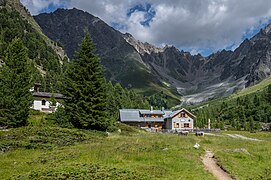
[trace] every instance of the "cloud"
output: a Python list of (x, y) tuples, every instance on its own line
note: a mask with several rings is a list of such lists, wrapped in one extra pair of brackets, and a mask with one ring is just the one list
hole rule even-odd
[[(129, 32), (136, 38), (144, 42), (152, 43), (158, 46), (165, 44), (170, 44), (182, 49), (191, 49), (195, 52), (202, 52), (203, 49), (214, 50), (214, 51), (229, 47), (236, 47), (244, 38), (249, 37), (255, 33), (271, 19), (271, 1), (261, 0), (203, 0), (166, 0), (90, 0), (69, 0), (65, 7), (70, 8), (75, 7), (86, 11), (99, 17), (107, 23), (114, 26), (123, 32)], [(53, 3), (56, 5), (63, 3), (63, 0), (23, 0), (32, 13), (38, 13), (49, 4)]]
[(36, 15), (42, 12), (49, 12), (55, 10), (57, 8), (62, 7), (66, 7), (70, 1), (68, 0), (21, 0), (21, 3), (28, 8), (32, 15)]

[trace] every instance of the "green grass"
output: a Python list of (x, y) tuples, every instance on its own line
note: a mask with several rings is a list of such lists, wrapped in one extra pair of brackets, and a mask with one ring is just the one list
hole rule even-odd
[(244, 89), (229, 96), (229, 98), (235, 98), (243, 96), (250, 94), (255, 93), (258, 91), (262, 91), (264, 89), (269, 85), (271, 84), (271, 78), (268, 78), (261, 81), (261, 82), (255, 85)]
[(199, 142), (207, 149), (211, 149), (215, 153), (215, 157), (218, 159), (220, 164), (233, 176), (238, 179), (261, 179), (260, 176), (271, 179), (271, 170), (270, 172), (271, 164), (271, 133), (259, 133), (237, 132), (226, 132), (224, 133), (231, 134), (239, 134), (244, 136), (251, 137), (259, 139), (266, 140), (262, 142), (236, 139), (225, 137), (216, 137), (206, 136), (203, 141)]
[[(1, 155), (1, 162), (0, 179), (4, 179), (8, 177), (16, 177), (20, 175), (28, 178), (28, 174), (34, 174), (36, 170), (41, 174), (48, 174), (47, 168), (54, 171), (60, 171), (59, 168), (72, 167), (76, 164), (90, 166), (94, 164), (111, 169), (113, 168), (124, 171), (131, 172), (139, 177), (142, 173), (147, 179), (155, 178), (160, 179), (200, 179), (212, 179), (212, 176), (204, 170), (203, 166), (200, 161), (200, 156), (204, 153), (203, 150), (196, 150), (192, 147), (196, 140), (190, 138), (184, 139), (177, 136), (162, 134), (139, 133), (132, 136), (112, 135), (99, 141), (79, 144), (71, 146), (52, 149), (54, 150), (38, 149), (35, 150), (31, 149), (20, 149), (8, 152)], [(171, 142), (167, 140), (171, 138)], [(58, 168), (54, 169), (56, 165)], [(191, 173), (191, 167), (193, 170)]]
[[(190, 133), (188, 137), (179, 136), (171, 134), (150, 133), (121, 124), (117, 126), (123, 131), (116, 133), (112, 133), (106, 136), (105, 133), (72, 129), (68, 129), (56, 127), (44, 122), (44, 115), (36, 115), (31, 117), (29, 126), (15, 129), (11, 129), (7, 132), (0, 132), (0, 145), (8, 143), (15, 146), (1, 153), (0, 147), (0, 179), (44, 179), (48, 178), (63, 179), (67, 179), (89, 177), (89, 179), (214, 179), (213, 175), (206, 171), (201, 161), (201, 156), (205, 155), (205, 150), (212, 150), (219, 162), (230, 174), (238, 179), (256, 179), (262, 177), (271, 177), (269, 168), (271, 167), (271, 133), (226, 132), (218, 133), (223, 136), (225, 133), (236, 134), (261, 139), (266, 141), (260, 142), (243, 140), (226, 137), (215, 137), (211, 136), (197, 137)], [(197, 142), (201, 145), (200, 149), (194, 149), (193, 145)], [(239, 153), (237, 149), (245, 149), (246, 152), (240, 151)], [(34, 137), (35, 141), (31, 141)]]

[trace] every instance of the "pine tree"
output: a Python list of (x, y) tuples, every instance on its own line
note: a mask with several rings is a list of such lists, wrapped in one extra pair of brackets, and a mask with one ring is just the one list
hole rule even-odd
[(231, 124), (232, 128), (236, 128), (236, 119), (232, 119)]
[(29, 113), (29, 109), (32, 96), (29, 90), (31, 88), (33, 80), (32, 75), (32, 70), (30, 61), (27, 54), (27, 51), (20, 39), (14, 39), (8, 47), (7, 52), (5, 58), (5, 63), (0, 69), (0, 125), (3, 126), (17, 127), (26, 125)]
[(266, 91), (266, 99), (269, 104), (271, 104), (271, 85), (268, 85), (268, 87)]
[(109, 126), (113, 125), (113, 121), (109, 119), (106, 110), (107, 102), (106, 83), (101, 65), (98, 56), (94, 54), (95, 48), (89, 35), (87, 33), (82, 42), (79, 52), (77, 54), (75, 59), (68, 68), (67, 72), (66, 72), (64, 81), (63, 94), (67, 97), (64, 102), (65, 111), (69, 117), (69, 121), (76, 127), (86, 129), (106, 130)]
[(119, 115), (119, 110), (116, 94), (115, 89), (112, 83), (110, 81), (107, 86), (107, 110), (110, 116), (111, 117), (115, 119), (116, 120), (118, 119)]
[(252, 116), (250, 116), (249, 121), (249, 128), (250, 132), (255, 132), (255, 124)]

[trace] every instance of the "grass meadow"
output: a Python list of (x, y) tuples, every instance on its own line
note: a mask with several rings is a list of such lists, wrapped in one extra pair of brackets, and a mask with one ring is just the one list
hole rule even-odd
[[(211, 136), (197, 137), (191, 133), (189, 136), (179, 136), (175, 134), (170, 134), (150, 133), (123, 125), (118, 125), (122, 132), (108, 134), (99, 132), (60, 128), (50, 124), (41, 115), (31, 116), (31, 118), (29, 126), (5, 131), (0, 131), (0, 179), (74, 179), (78, 178), (91, 179), (215, 179), (206, 169), (200, 159), (205, 154), (205, 150), (210, 150), (214, 152), (219, 164), (234, 177), (237, 179), (271, 179), (271, 133), (225, 132), (217, 134), (222, 136)], [(247, 137), (252, 137), (265, 141), (253, 141), (224, 137), (225, 133), (232, 134), (240, 134)], [(200, 149), (193, 149), (194, 143), (200, 143)]]

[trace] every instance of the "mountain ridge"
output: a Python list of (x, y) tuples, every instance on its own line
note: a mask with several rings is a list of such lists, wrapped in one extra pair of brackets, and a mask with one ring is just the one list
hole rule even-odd
[[(270, 33), (271, 25), (267, 26), (252, 38), (244, 40), (236, 50), (230, 51), (223, 50), (212, 54), (207, 57), (200, 55), (192, 55), (188, 52), (181, 51), (173, 46), (166, 46), (163, 48), (156, 47), (146, 42), (144, 43), (137, 40), (130, 34), (124, 34), (114, 29), (98, 18), (86, 12), (76, 9), (66, 10), (62, 9), (49, 14), (44, 13), (34, 17), (45, 33), (52, 39), (64, 45), (70, 56), (74, 49), (70, 50), (67, 42), (67, 38), (75, 47), (76, 45), (73, 40), (79, 41), (80, 35), (73, 35), (74, 32), (73, 27), (78, 31), (89, 30), (94, 42), (97, 46), (98, 52), (101, 56), (102, 62), (107, 72), (107, 79), (114, 81), (119, 82), (126, 87), (141, 89), (148, 88), (150, 84), (154, 83), (156, 88), (159, 87), (174, 89), (175, 88), (187, 103), (197, 103), (220, 96), (228, 95), (235, 91), (252, 85), (270, 76), (271, 59), (269, 53), (271, 54)], [(70, 36), (59, 37), (60, 35), (67, 34), (67, 29)], [(94, 19), (95, 25), (89, 23), (90, 19)], [(75, 21), (75, 17), (79, 19), (80, 25)], [(144, 82), (141, 85), (138, 81)]]
[[(84, 11), (74, 8), (69, 10), (63, 9), (59, 9), (52, 13), (43, 13), (34, 17), (41, 27), (46, 35), (50, 38), (64, 46), (68, 56), (72, 59), (81, 40), (85, 36), (85, 31), (89, 31), (93, 41), (96, 46), (97, 52), (105, 69), (105, 74), (108, 81), (119, 82), (125, 87), (134, 89), (147, 95), (151, 95), (164, 90), (166, 94), (174, 99), (175, 103), (179, 103), (179, 98), (176, 90), (163, 84), (157, 76), (153, 74), (148, 64), (144, 62), (141, 55), (137, 52), (135, 48), (131, 45), (123, 38), (123, 34), (109, 26), (104, 22), (98, 18)], [(156, 87), (160, 87), (160, 90)]]

